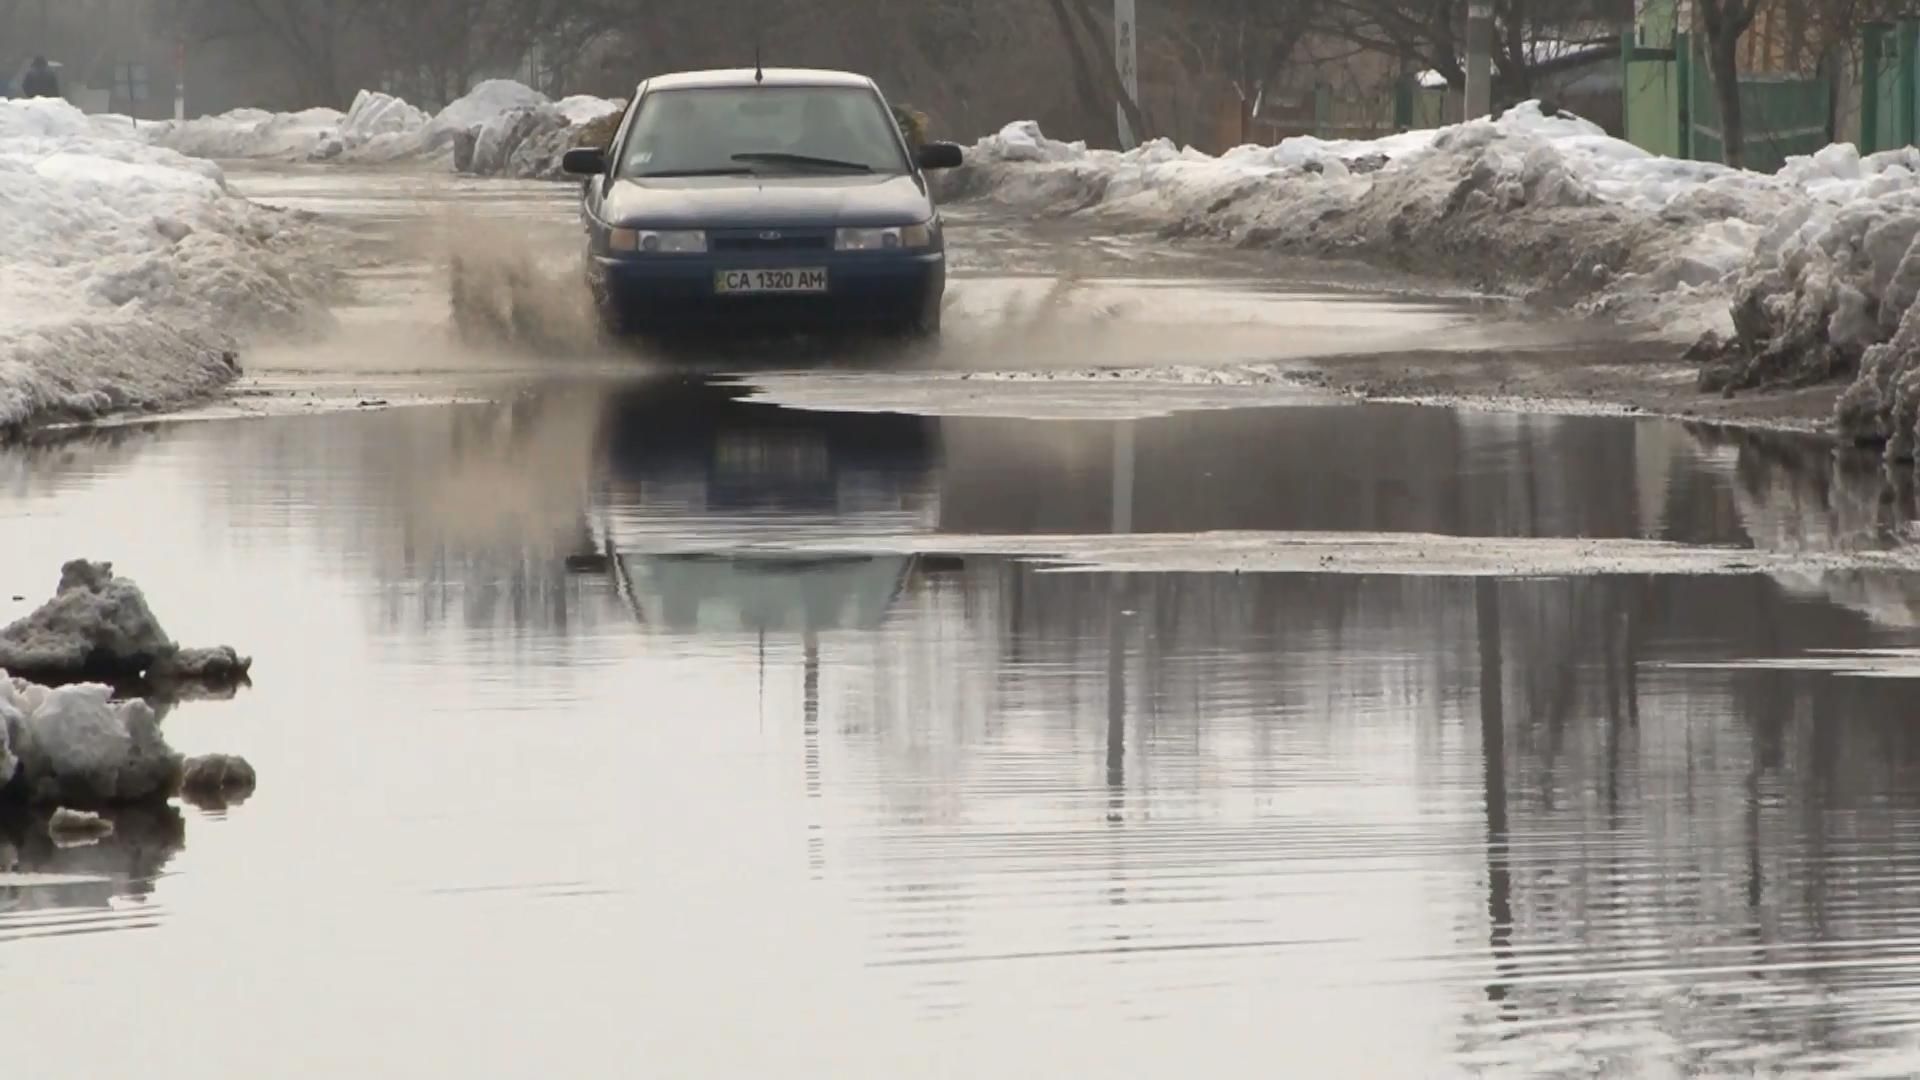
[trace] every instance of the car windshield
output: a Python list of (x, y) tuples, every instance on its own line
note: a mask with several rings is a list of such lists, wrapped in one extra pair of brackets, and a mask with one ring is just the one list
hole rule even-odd
[(636, 177), (774, 172), (899, 174), (908, 169), (891, 116), (873, 90), (856, 87), (788, 87), (760, 86), (655, 91), (644, 96), (625, 145), (619, 174)]

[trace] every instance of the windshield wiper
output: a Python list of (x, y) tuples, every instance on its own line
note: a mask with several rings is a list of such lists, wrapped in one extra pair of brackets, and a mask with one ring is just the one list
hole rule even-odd
[(630, 174), (636, 178), (666, 178), (724, 176), (738, 176), (753, 175), (753, 169), (741, 167), (720, 167), (715, 168), (664, 170), (641, 172)]
[(780, 152), (749, 152), (730, 155), (734, 161), (832, 169), (869, 173), (874, 171), (870, 165), (851, 161)]

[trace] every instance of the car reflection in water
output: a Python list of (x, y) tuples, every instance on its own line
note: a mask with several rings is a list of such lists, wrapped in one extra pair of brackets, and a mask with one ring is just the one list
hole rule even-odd
[(864, 534), (925, 531), (935, 520), (934, 470), (938, 435), (933, 421), (900, 415), (817, 413), (747, 403), (742, 388), (695, 379), (665, 379), (629, 387), (609, 397), (603, 419), (604, 472), (594, 510), (596, 553), (572, 560), (575, 571), (609, 574), (643, 625), (670, 634), (744, 633), (812, 638), (830, 630), (876, 629), (917, 570), (913, 555), (797, 554), (777, 550), (781, 540), (816, 539), (854, 530)]

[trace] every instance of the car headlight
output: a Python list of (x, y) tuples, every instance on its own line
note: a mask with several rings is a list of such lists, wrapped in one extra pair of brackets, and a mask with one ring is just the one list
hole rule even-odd
[(618, 253), (670, 254), (705, 253), (708, 249), (706, 232), (695, 230), (656, 231), (615, 227), (609, 231), (609, 249)]
[(920, 250), (932, 247), (935, 237), (934, 226), (930, 222), (916, 225), (882, 228), (843, 228), (836, 231), (835, 250), (848, 251)]

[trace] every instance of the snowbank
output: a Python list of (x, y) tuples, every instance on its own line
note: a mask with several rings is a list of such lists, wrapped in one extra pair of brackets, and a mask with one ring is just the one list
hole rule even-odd
[(1891, 456), (1903, 459), (1914, 457), (1920, 417), (1920, 245), (1920, 149), (1904, 148), (1863, 158), (1850, 146), (1832, 146), (1812, 157), (1791, 161), (1784, 171), (1811, 196), (1787, 205), (1763, 230), (1734, 290), (1731, 337), (1703, 339), (1695, 354), (1708, 363), (1702, 374), (1703, 389), (1731, 391), (1759, 387), (1806, 385), (1843, 377), (1855, 378), (1839, 406), (1837, 421), (1842, 434), (1865, 443), (1885, 443)]
[(191, 156), (210, 159), (295, 158), (307, 156), (317, 144), (341, 129), (345, 115), (334, 109), (318, 108), (290, 114), (274, 113), (252, 108), (172, 124), (154, 126), (152, 141)]
[(940, 181), (948, 196), (985, 198), (1031, 213), (1097, 215), (1162, 231), (1316, 255), (1347, 256), (1498, 288), (1583, 311), (1645, 321), (1672, 335), (1713, 333), (1699, 345), (1705, 389), (1816, 382), (1861, 372), (1838, 417), (1843, 429), (1864, 439), (1892, 439), (1897, 453), (1912, 454), (1920, 414), (1920, 314), (1909, 319), (1920, 291), (1920, 150), (1904, 149), (1863, 159), (1851, 146), (1834, 146), (1767, 175), (1660, 157), (1609, 136), (1590, 123), (1527, 103), (1499, 117), (1360, 143), (1293, 138), (1272, 147), (1241, 147), (1216, 158), (1160, 141), (1123, 154), (1048, 139), (1033, 123), (1014, 124), (974, 146), (967, 165)]
[(65, 564), (55, 597), (33, 613), (0, 630), (0, 668), (48, 679), (108, 678), (146, 678), (153, 681), (188, 680), (207, 682), (237, 681), (245, 677), (252, 662), (229, 648), (184, 650), (164, 633), (135, 582), (113, 575), (111, 564), (76, 560)]
[(607, 108), (583, 121), (572, 120), (567, 112), (555, 106), (539, 106), (514, 110), (493, 119), (460, 144), (455, 153), (455, 169), (474, 175), (528, 179), (559, 180), (565, 176), (562, 166), (565, 152), (591, 141), (591, 134), (599, 128), (595, 122), (619, 111), (618, 103), (602, 102)]
[(218, 159), (265, 159), (372, 164), (414, 161), (451, 161), (462, 171), (533, 178), (558, 176), (559, 158), (572, 144), (566, 132), (619, 110), (620, 103), (580, 94), (557, 101), (512, 80), (487, 80), (433, 116), (390, 94), (363, 89), (345, 114), (323, 108), (288, 115), (246, 110), (174, 124), (150, 125), (149, 138), (156, 143), (193, 155)]
[(263, 329), (288, 330), (317, 319), (332, 280), (324, 260), (313, 257), (318, 233), (295, 216), (262, 208), (231, 192), (219, 167), (146, 142), (129, 123), (87, 116), (62, 101), (0, 101), (0, 298), (0, 433), (49, 416), (92, 417), (111, 410), (168, 405), (207, 393), (234, 377), (237, 334)]
[(1526, 103), (1496, 118), (1362, 142), (1293, 138), (1271, 147), (1247, 146), (1213, 157), (1160, 140), (1123, 154), (1048, 139), (1033, 123), (1017, 123), (975, 145), (964, 167), (941, 180), (949, 196), (986, 198), (1028, 212), (1097, 214), (1178, 235), (1206, 236), (1237, 244), (1359, 258), (1621, 316), (1657, 318), (1670, 329), (1677, 320), (1697, 330), (1726, 324), (1725, 298), (1765, 224), (1793, 199), (1806, 197), (1785, 181), (1708, 164), (1661, 158), (1609, 136), (1589, 122)]

